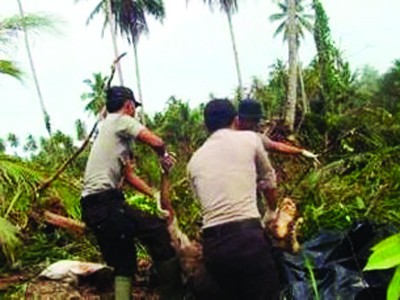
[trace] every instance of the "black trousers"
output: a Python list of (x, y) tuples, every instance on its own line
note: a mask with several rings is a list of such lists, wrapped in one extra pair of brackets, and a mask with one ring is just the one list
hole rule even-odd
[(95, 235), (103, 257), (107, 264), (114, 268), (115, 275), (124, 276), (132, 276), (137, 269), (135, 239), (138, 238), (140, 242), (144, 244), (155, 262), (159, 262), (167, 260), (175, 256), (175, 251), (171, 245), (171, 241), (167, 228), (166, 221), (158, 217), (133, 208), (127, 204), (121, 191), (113, 189), (81, 198), (82, 219)]
[(269, 242), (265, 236), (259, 220), (257, 219), (249, 219), (244, 221), (232, 222), (204, 229), (203, 240), (204, 262), (207, 271), (219, 288), (219, 294), (214, 292), (203, 298), (214, 299), (234, 299), (247, 300), (278, 299), (279, 293), (279, 283), (278, 274), (271, 253), (271, 247)]

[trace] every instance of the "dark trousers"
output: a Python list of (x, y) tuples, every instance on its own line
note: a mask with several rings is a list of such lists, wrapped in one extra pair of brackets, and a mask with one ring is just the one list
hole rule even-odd
[(138, 238), (140, 242), (144, 244), (155, 262), (165, 261), (175, 256), (175, 250), (172, 248), (169, 234), (167, 230), (166, 221), (158, 217), (133, 208), (126, 204), (124, 197), (121, 191), (117, 190), (109, 190), (103, 192), (87, 196), (81, 199), (82, 219), (95, 235), (102, 254), (104, 259), (108, 265), (114, 268), (115, 275), (124, 276), (132, 276), (135, 272), (137, 267), (136, 256), (135, 238)]
[(207, 271), (219, 287), (223, 295), (215, 296), (208, 296), (209, 299), (234, 299), (247, 300), (278, 299), (279, 291), (279, 283), (277, 271), (271, 255), (271, 247), (264, 235), (263, 230), (258, 219), (250, 219), (242, 221), (228, 223), (204, 229), (203, 240), (204, 262)]

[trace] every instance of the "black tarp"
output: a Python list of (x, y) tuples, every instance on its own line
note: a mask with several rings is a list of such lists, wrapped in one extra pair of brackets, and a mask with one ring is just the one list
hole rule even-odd
[(386, 299), (386, 289), (393, 273), (392, 270), (386, 270), (362, 272), (371, 253), (371, 247), (390, 234), (387, 228), (375, 226), (368, 222), (357, 222), (348, 230), (343, 232), (323, 231), (315, 238), (304, 243), (300, 252), (295, 254), (276, 251), (276, 260), (280, 270), (283, 284), (282, 299), (321, 299), (325, 300), (336, 299), (350, 300), (379, 299)]

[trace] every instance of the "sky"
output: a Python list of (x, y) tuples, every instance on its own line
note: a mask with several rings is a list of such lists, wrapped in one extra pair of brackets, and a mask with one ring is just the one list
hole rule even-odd
[[(173, 96), (188, 102), (193, 107), (209, 100), (211, 94), (218, 97), (232, 97), (237, 83), (236, 72), (226, 16), (217, 9), (212, 12), (201, 0), (164, 0), (167, 15), (162, 24), (149, 19), (149, 35), (141, 37), (138, 48), (141, 74), (144, 108), (147, 114), (164, 111), (168, 99)], [(21, 0), (26, 13), (42, 13), (56, 19), (57, 32), (46, 32), (30, 36), (31, 47), (46, 108), (51, 119), (53, 130), (60, 130), (68, 134), (74, 134), (74, 124), (77, 119), (83, 120), (90, 129), (94, 120), (84, 110), (85, 103), (81, 99), (82, 93), (91, 91), (83, 81), (92, 78), (93, 73), (101, 72), (107, 76), (110, 72), (110, 66), (114, 58), (109, 28), (102, 33), (103, 15), (98, 15), (88, 26), (85, 21), (99, 0), (56, 0)], [(400, 0), (321, 0), (328, 17), (333, 40), (349, 62), (353, 71), (367, 65), (374, 67), (381, 73), (385, 72), (400, 55), (400, 40), (397, 35), (400, 28)], [(268, 0), (239, 0), (239, 12), (232, 17), (244, 86), (248, 88), (255, 77), (265, 81), (268, 77), (269, 68), (278, 58), (287, 61), (287, 47), (280, 37), (272, 37), (277, 25), (269, 21), (269, 15), (278, 12), (276, 1)], [(36, 136), (46, 136), (44, 124), (38, 98), (30, 72), (27, 56), (21, 37), (15, 36), (15, 46), (6, 53), (0, 52), (0, 58), (12, 59), (27, 74), (23, 82), (0, 75), (0, 138), (4, 138), (11, 132), (16, 134), (23, 142), (30, 133)], [(124, 84), (136, 91), (135, 67), (132, 47), (124, 39), (118, 38), (119, 52), (128, 54), (121, 60)], [(300, 58), (305, 66), (315, 54), (315, 47), (311, 33), (306, 35), (300, 49)], [(18, 7), (15, 0), (0, 0), (0, 19), (18, 14)], [(112, 83), (119, 84), (117, 75)]]

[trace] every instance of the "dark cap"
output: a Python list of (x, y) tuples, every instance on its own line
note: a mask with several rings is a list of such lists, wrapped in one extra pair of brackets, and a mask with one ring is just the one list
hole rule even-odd
[(262, 108), (260, 103), (254, 100), (250, 99), (245, 99), (239, 103), (238, 112), (238, 114), (239, 118), (240, 118), (248, 120), (257, 121), (257, 122), (263, 117), (263, 113)]
[(142, 104), (135, 99), (134, 95), (132, 90), (126, 87), (120, 86), (113, 86), (106, 90), (106, 108), (108, 112), (113, 112), (117, 111), (121, 108), (122, 108), (126, 100), (132, 100), (134, 103), (136, 107), (138, 107), (142, 105)]
[(204, 118), (205, 124), (209, 132), (213, 132), (219, 129), (225, 128), (229, 127), (232, 123), (237, 114), (236, 110), (232, 102), (227, 99), (215, 99), (207, 103), (204, 110)]

